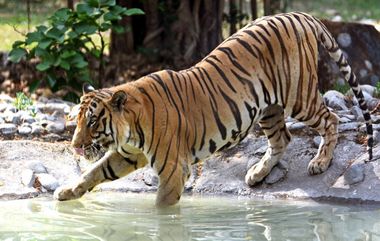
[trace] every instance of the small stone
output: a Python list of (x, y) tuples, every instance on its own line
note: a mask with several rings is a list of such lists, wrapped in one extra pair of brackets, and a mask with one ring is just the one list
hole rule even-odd
[(58, 134), (62, 133), (65, 129), (65, 123), (63, 121), (60, 121), (56, 122), (52, 122), (47, 125), (46, 128), (48, 132)]
[(56, 178), (53, 176), (49, 174), (43, 173), (38, 173), (40, 174), (36, 174), (41, 185), (49, 191), (53, 191), (58, 188), (59, 184)]
[(34, 122), (31, 127), (31, 134), (35, 134), (37, 135), (41, 134), (44, 130), (44, 128), (37, 123), (35, 124)]
[(346, 97), (341, 93), (337, 91), (333, 90), (328, 90), (323, 96), (324, 101), (327, 106), (332, 108), (336, 110), (347, 110), (348, 108), (347, 109)]
[(352, 42), (351, 37), (348, 33), (340, 33), (337, 38), (338, 43), (342, 46), (341, 47), (345, 48), (351, 45)]
[(67, 121), (66, 124), (66, 130), (68, 130), (70, 132), (74, 132), (77, 125), (76, 121)]
[(364, 121), (364, 117), (363, 116), (362, 111), (359, 106), (355, 105), (353, 107), (352, 105), (351, 112), (354, 116), (355, 116), (357, 121), (362, 122)]
[(366, 77), (368, 74), (368, 70), (366, 69), (360, 69), (359, 72), (359, 77), (362, 78)]
[(336, 84), (339, 86), (345, 86), (347, 84), (346, 80), (340, 77), (336, 80)]
[(321, 136), (317, 136), (313, 138), (313, 144), (318, 147), (320, 144), (321, 140)]
[(360, 163), (358, 163), (350, 166), (346, 172), (344, 174), (344, 182), (346, 185), (350, 185), (358, 183), (363, 181), (364, 179), (364, 164)]
[(279, 182), (279, 181), (284, 179), (286, 175), (287, 171), (283, 169), (278, 168), (280, 167), (275, 166), (271, 171), (267, 177), (264, 179), (265, 183), (269, 184), (273, 184)]
[(344, 116), (342, 117), (340, 117), (339, 120), (340, 123), (348, 123), (352, 121), (352, 120)]
[(44, 111), (50, 113), (59, 112), (63, 114), (66, 112), (64, 111), (71, 108), (66, 104), (64, 103), (47, 103), (45, 106)]
[(22, 184), (28, 187), (33, 187), (33, 185), (35, 181), (35, 176), (32, 170), (28, 169), (24, 169), (26, 170), (22, 171), (21, 176), (21, 180)]
[(4, 103), (0, 103), (0, 112), (3, 112), (8, 108), (9, 104)]
[(0, 124), (0, 132), (5, 135), (11, 135), (16, 133), (17, 132), (17, 128), (16, 125), (9, 123), (2, 123), (4, 124)]
[(145, 171), (147, 172), (144, 172), (143, 179), (144, 183), (149, 186), (158, 186), (159, 180), (158, 181), (158, 176), (153, 172), (149, 171)]
[(10, 111), (8, 112), (16, 113), (17, 111), (16, 107), (12, 105), (8, 105), (5, 111)]
[(371, 71), (372, 71), (373, 66), (371, 62), (369, 60), (365, 60), (364, 62), (367, 69)]
[(304, 123), (300, 122), (296, 122), (294, 123), (286, 123), (287, 128), (291, 131), (300, 130), (306, 128), (306, 125)]
[(373, 133), (373, 137), (375, 144), (376, 144), (380, 143), (380, 132), (377, 130), (376, 129)]
[(357, 122), (352, 122), (348, 123), (345, 123), (338, 125), (338, 130), (339, 132), (350, 131), (357, 130), (359, 126), (359, 123)]
[(0, 94), (0, 102), (4, 102), (10, 104), (11, 102), (12, 104), (14, 100), (13, 98), (9, 96), (4, 94)]
[(19, 114), (8, 111), (7, 111), (3, 114), (5, 114), (5, 121), (8, 123), (16, 124), (20, 123), (21, 117)]
[(36, 122), (35, 118), (31, 117), (33, 116), (28, 115), (25, 115), (21, 116), (21, 122), (23, 123), (27, 123), (31, 124), (35, 122)]
[(368, 110), (372, 110), (377, 107), (380, 101), (380, 100), (376, 98), (373, 98), (369, 100), (368, 99), (367, 104)]
[(1, 116), (0, 118), (0, 124), (3, 124), (5, 122), (3, 118)]
[(278, 168), (282, 169), (287, 170), (289, 169), (289, 165), (287, 161), (283, 160), (280, 160), (277, 165)]
[(28, 126), (20, 126), (18, 129), (18, 133), (21, 135), (28, 135), (32, 132), (32, 128)]
[(69, 114), (68, 113), (68, 118), (71, 120), (75, 120), (79, 113), (80, 109), (80, 105), (77, 105), (73, 106)]
[(39, 161), (32, 161), (28, 164), (28, 168), (34, 172), (35, 173), (47, 173), (47, 170), (43, 163)]

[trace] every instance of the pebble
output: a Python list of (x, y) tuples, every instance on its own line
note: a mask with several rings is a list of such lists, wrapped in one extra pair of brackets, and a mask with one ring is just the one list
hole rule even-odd
[(374, 143), (376, 144), (380, 143), (380, 132), (378, 130), (374, 130), (373, 135)]
[(37, 123), (33, 123), (31, 126), (31, 134), (39, 135), (39, 134), (43, 133), (44, 129), (42, 126)]
[(34, 172), (35, 173), (47, 173), (47, 170), (43, 163), (39, 161), (32, 161), (28, 164), (28, 168)]
[(7, 108), (9, 104), (4, 103), (0, 103), (0, 112), (4, 112)]
[(27, 123), (31, 124), (37, 121), (36, 120), (34, 117), (33, 117), (29, 115), (24, 115), (22, 116), (21, 117), (21, 122), (23, 123)]
[(58, 134), (62, 133), (65, 129), (65, 123), (63, 121), (59, 121), (57, 122), (53, 122), (49, 123), (46, 127), (47, 131), (51, 133)]
[(348, 169), (344, 174), (344, 181), (345, 185), (350, 185), (358, 183), (363, 181), (364, 179), (364, 164), (362, 163), (358, 163), (351, 165)]
[(3, 124), (5, 122), (3, 118), (1, 116), (0, 118), (0, 124)]
[(286, 124), (287, 128), (291, 131), (292, 130), (300, 130), (308, 127), (303, 123), (301, 122), (289, 123), (291, 122), (287, 123)]
[(280, 169), (280, 168), (276, 166), (271, 170), (270, 174), (266, 177), (265, 176), (264, 182), (268, 184), (273, 184), (278, 182), (284, 179), (286, 175), (287, 171), (284, 169)]
[(317, 136), (313, 138), (313, 144), (318, 147), (319, 147), (321, 140), (321, 136)]
[(20, 123), (21, 117), (19, 114), (8, 111), (5, 111), (4, 113), (5, 117), (5, 121), (8, 123), (11, 123), (16, 124)]
[(0, 132), (4, 135), (11, 135), (16, 133), (17, 132), (17, 128), (15, 124), (7, 123), (2, 123), (4, 124), (0, 124)]
[(45, 173), (40, 173), (35, 175), (37, 176), (39, 181), (44, 188), (49, 191), (53, 191), (57, 189), (59, 185), (58, 180), (53, 176), (49, 174)]
[(66, 130), (68, 130), (70, 132), (74, 132), (77, 125), (76, 121), (67, 121), (66, 124)]
[(355, 105), (353, 107), (352, 105), (351, 112), (351, 113), (355, 116), (357, 121), (361, 122), (364, 121), (364, 117), (363, 116), (362, 111), (359, 106)]
[(336, 110), (346, 110), (348, 109), (346, 101), (346, 97), (341, 93), (337, 91), (333, 90), (328, 90), (323, 96), (324, 101), (327, 106), (332, 108)]
[(267, 145), (263, 145), (265, 146), (262, 146), (256, 150), (254, 152), (255, 155), (261, 155), (265, 154), (265, 153), (267, 149)]
[(35, 181), (35, 176), (32, 170), (28, 169), (26, 169), (22, 171), (21, 176), (21, 180), (22, 184), (28, 187), (33, 187), (33, 185)]
[(350, 131), (357, 130), (359, 126), (359, 123), (357, 122), (351, 122), (349, 123), (345, 123), (338, 125), (338, 132)]
[(158, 186), (159, 180), (157, 175), (152, 171), (147, 171), (145, 172), (144, 173), (143, 180), (146, 185), (150, 186), (154, 186), (154, 187)]
[(9, 96), (4, 94), (0, 94), (0, 102), (4, 102), (10, 104), (14, 102), (12, 101), (14, 101), (12, 97)]
[(29, 126), (21, 126), (19, 127), (18, 128), (18, 133), (21, 135), (27, 135), (31, 134), (32, 130), (33, 129)]

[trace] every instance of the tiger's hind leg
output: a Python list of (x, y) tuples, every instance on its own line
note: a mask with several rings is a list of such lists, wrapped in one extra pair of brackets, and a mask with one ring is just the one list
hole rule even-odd
[[(308, 166), (308, 171), (310, 175), (314, 175), (322, 173), (327, 170), (330, 165), (333, 155), (334, 149), (337, 143), (338, 133), (337, 127), (339, 120), (337, 116), (333, 113), (320, 101), (319, 108), (316, 108), (314, 115), (313, 113), (310, 119), (304, 120), (302, 118), (298, 119), (303, 122), (309, 126), (317, 131), (321, 137), (321, 140), (317, 154), (310, 162)], [(303, 113), (307, 115), (311, 113)]]
[(262, 117), (259, 123), (268, 139), (268, 147), (265, 154), (259, 162), (251, 167), (248, 171), (245, 178), (245, 182), (250, 186), (252, 186), (257, 183), (261, 181), (269, 174), (272, 169), (278, 162), (281, 158), (287, 146), (291, 139), (291, 136), (285, 124), (284, 117), (284, 112), (283, 108), (277, 105), (272, 105), (265, 109)]

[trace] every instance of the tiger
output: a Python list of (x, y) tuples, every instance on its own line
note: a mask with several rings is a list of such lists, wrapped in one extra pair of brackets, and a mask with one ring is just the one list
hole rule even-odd
[(81, 99), (76, 129), (72, 139), (72, 146), (78, 151), (89, 155), (94, 151), (93, 144), (103, 147), (107, 152), (73, 184), (60, 187), (54, 193), (55, 198), (62, 201), (79, 198), (100, 183), (115, 180), (147, 165), (154, 169), (159, 179), (156, 201), (158, 207), (172, 206), (179, 201), (191, 172), (191, 165), (206, 159), (214, 153), (236, 145), (248, 135), (255, 124), (259, 125), (268, 139), (267, 150), (259, 162), (250, 167), (245, 176), (245, 183), (252, 187), (263, 180), (280, 160), (291, 139), (291, 135), (285, 123), (285, 117), (291, 117), (305, 124), (316, 131), (322, 137), (316, 156), (309, 162), (307, 170), (311, 176), (325, 172), (331, 163), (338, 136), (338, 117), (326, 107), (318, 90), (317, 62), (318, 56), (318, 42), (326, 48), (331, 58), (335, 61), (358, 101), (366, 124), (368, 156), (372, 160), (373, 134), (371, 117), (356, 77), (337, 43), (322, 22), (309, 14), (300, 12), (293, 12), (263, 17), (250, 23), (225, 40), (198, 63), (187, 69), (179, 71), (163, 70), (149, 74), (134, 81), (111, 87), (97, 90), (89, 86), (84, 86), (84, 93)]

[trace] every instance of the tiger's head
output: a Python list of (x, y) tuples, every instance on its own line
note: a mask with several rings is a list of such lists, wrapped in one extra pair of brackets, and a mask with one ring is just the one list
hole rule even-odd
[[(79, 112), (77, 118), (77, 125), (72, 140), (72, 145), (77, 153), (84, 156), (87, 159), (93, 161), (97, 160), (103, 155), (105, 150), (115, 149), (120, 136), (127, 137), (124, 133), (119, 133), (119, 129), (128, 130), (130, 125), (135, 117), (127, 107), (127, 93), (122, 89), (104, 89), (96, 90), (91, 86), (86, 83), (83, 87), (83, 95), (81, 99)], [(119, 127), (123, 125), (123, 129)], [(129, 102), (134, 102), (130, 100)]]

